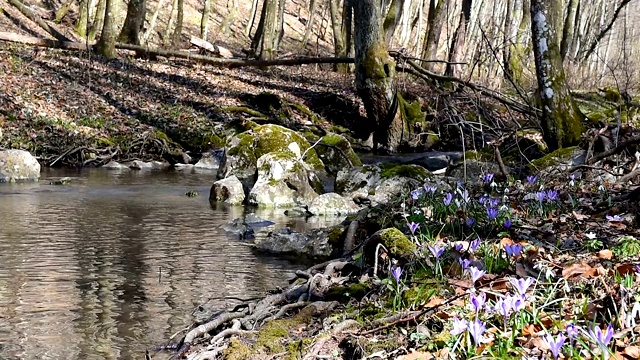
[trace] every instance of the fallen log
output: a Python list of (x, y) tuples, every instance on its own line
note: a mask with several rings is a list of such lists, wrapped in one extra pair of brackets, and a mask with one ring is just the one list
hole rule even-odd
[(195, 46), (211, 53), (217, 56), (229, 59), (234, 57), (230, 50), (226, 49), (226, 48), (215, 45), (209, 42), (194, 36), (191, 36), (190, 43)]
[(24, 15), (31, 20), (37, 24), (48, 33), (60, 41), (67, 42), (71, 40), (45, 22), (42, 18), (37, 15), (30, 9), (18, 0), (8, 0), (9, 3), (15, 7)]
[[(310, 64), (318, 64), (353, 63), (355, 59), (344, 57), (304, 57), (288, 59), (262, 60), (229, 59), (206, 56), (195, 54), (188, 51), (180, 51), (160, 49), (155, 49), (137, 45), (118, 43), (114, 46), (121, 50), (129, 50), (134, 51), (140, 55), (152, 57), (159, 56), (167, 58), (176, 58), (189, 60), (221, 67), (234, 68), (248, 66), (253, 67), (276, 66), (288, 66)], [(20, 35), (14, 33), (0, 32), (0, 40), (44, 47), (71, 50), (80, 50), (93, 49), (94, 43), (84, 44), (79, 42), (63, 41), (58, 41)]]

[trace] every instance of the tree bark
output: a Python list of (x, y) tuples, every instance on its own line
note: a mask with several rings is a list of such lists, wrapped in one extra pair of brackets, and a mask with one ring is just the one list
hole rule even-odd
[(210, 18), (211, 8), (212, 3), (211, 5), (212, 0), (205, 0), (204, 7), (201, 19), (200, 30), (200, 37), (206, 41), (208, 41), (208, 27)]
[(106, 0), (98, 0), (97, 7), (94, 20), (89, 30), (88, 39), (92, 41), (95, 40), (97, 34), (102, 31), (103, 25), (105, 20), (106, 6), (107, 5)]
[(263, 6), (260, 21), (257, 29), (254, 35), (251, 48), (253, 55), (260, 59), (270, 60), (276, 57), (281, 37), (283, 33), (283, 16), (280, 16), (285, 0), (265, 0)]
[(466, 32), (469, 22), (471, 14), (472, 0), (463, 0), (462, 4), (462, 8), (459, 20), (458, 26), (454, 32), (448, 57), (449, 63), (447, 63), (445, 70), (445, 76), (459, 77), (461, 72), (461, 64), (451, 64), (454, 62), (461, 62), (463, 53), (466, 36)]
[(165, 0), (159, 0), (157, 7), (153, 14), (148, 27), (146, 31), (144, 32), (143, 37), (143, 43), (147, 43), (149, 37), (153, 31), (155, 27), (160, 10), (161, 9), (163, 8)]
[(89, 16), (90, 9), (92, 6), (93, 1), (89, 0), (81, 0), (79, 6), (79, 13), (77, 22), (75, 27), (77, 34), (84, 38), (87, 34), (88, 30), (87, 31), (88, 26)]
[(355, 26), (355, 40), (356, 88), (363, 101), (369, 120), (372, 124), (374, 145), (376, 149), (391, 152), (395, 152), (401, 143), (404, 132), (404, 125), (402, 119), (399, 115), (398, 104), (395, 63), (388, 53), (383, 31), (380, 22), (381, 15), (380, 2), (376, 0), (358, 0), (353, 3)]
[(531, 0), (532, 36), (536, 69), (536, 74), (543, 112), (541, 121), (544, 138), (548, 146), (552, 150), (577, 144), (580, 140), (583, 129), (582, 121), (584, 117), (578, 109), (567, 87), (558, 40), (556, 32), (557, 26), (562, 17), (561, 0)]
[(184, 0), (177, 0), (177, 14), (175, 30), (174, 30), (171, 43), (174, 48), (179, 46), (180, 40), (182, 33), (183, 22), (184, 12)]
[(26, 6), (17, 0), (9, 0), (9, 3), (15, 7), (24, 15), (28, 18), (33, 21), (55, 38), (60, 41), (69, 41), (69, 39), (61, 33), (54, 28), (49, 25), (41, 18), (35, 14)]
[(100, 37), (96, 45), (97, 52), (106, 58), (110, 59), (115, 57), (115, 45), (117, 37), (115, 26), (116, 24), (116, 4), (114, 0), (105, 0), (105, 6), (104, 21)]
[(390, 44), (391, 40), (403, 14), (404, 8), (404, 4), (405, 0), (392, 0), (392, 1), (383, 22), (383, 30), (385, 34), (385, 40), (387, 44)]
[[(447, 19), (449, 6), (451, 0), (439, 0), (437, 6), (435, 4), (436, 0), (430, 0), (428, 19), (429, 28), (425, 40), (423, 55), (424, 59), (436, 59), (440, 39), (442, 28)], [(431, 72), (433, 69), (434, 63), (426, 62), (421, 65)]]
[(563, 61), (564, 61), (573, 41), (573, 37), (575, 22), (577, 11), (580, 1), (578, 0), (569, 0), (567, 13), (564, 21), (562, 34), (561, 47), (561, 54)]
[[(347, 53), (345, 45), (342, 31), (341, 26), (342, 22), (339, 15), (338, 4), (339, 6), (339, 0), (329, 0), (330, 12), (334, 43), (334, 53), (336, 57), (346, 57)], [(345, 64), (336, 64), (334, 68), (335, 71), (344, 72), (348, 71), (348, 66)]]
[(514, 39), (511, 38), (512, 34), (513, 18), (513, 0), (507, 0), (506, 3), (505, 19), (504, 24), (504, 33), (503, 58), (503, 62), (504, 74), (506, 78), (513, 78), (513, 73), (511, 67), (511, 44), (513, 43)]
[[(310, 0), (309, 8), (308, 10), (309, 14), (309, 18), (307, 24), (306, 23), (306, 28), (302, 41), (302, 50), (306, 47), (308, 40), (312, 32), (314, 23), (315, 22), (317, 6), (318, 1), (316, 0)], [(329, 0), (330, 2), (330, 6), (332, 6), (332, 4), (333, 0)]]
[(136, 45), (140, 45), (140, 32), (145, 21), (147, 9), (146, 8), (146, 0), (129, 0), (126, 17), (119, 36), (119, 41)]

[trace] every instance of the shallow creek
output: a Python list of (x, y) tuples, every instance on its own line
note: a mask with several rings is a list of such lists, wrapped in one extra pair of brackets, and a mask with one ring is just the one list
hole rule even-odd
[[(154, 172), (91, 169), (79, 171), (44, 170), (40, 183), (24, 184), (0, 184), (0, 359), (144, 359), (144, 350), (165, 343), (173, 334), (210, 313), (240, 303), (231, 297), (248, 298), (264, 295), (267, 290), (286, 285), (294, 271), (305, 266), (285, 260), (254, 253), (244, 240), (234, 239), (219, 227), (223, 224), (243, 215), (244, 208), (215, 207), (208, 203), (209, 189), (214, 180), (214, 174), (174, 171)], [(257, 215), (277, 223), (257, 232), (258, 237), (278, 227), (290, 226), (298, 230), (326, 225), (293, 220), (272, 212)], [(71, 184), (62, 186), (50, 185), (50, 180), (64, 176), (72, 177)], [(191, 189), (201, 194), (193, 199), (184, 195)]]

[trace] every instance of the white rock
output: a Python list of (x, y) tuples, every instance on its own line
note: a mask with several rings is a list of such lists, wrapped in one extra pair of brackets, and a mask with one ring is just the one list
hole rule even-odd
[(245, 194), (242, 183), (240, 181), (236, 176), (230, 176), (230, 177), (216, 181), (212, 186), (209, 199), (212, 201), (222, 201), (231, 205), (241, 205), (245, 199)]
[(309, 212), (315, 215), (346, 215), (356, 213), (360, 208), (351, 199), (345, 198), (335, 193), (327, 193), (319, 196), (313, 200), (309, 206)]
[(28, 180), (37, 181), (40, 176), (40, 165), (35, 157), (28, 152), (23, 150), (4, 150), (0, 152), (0, 182), (12, 182), (24, 180)]

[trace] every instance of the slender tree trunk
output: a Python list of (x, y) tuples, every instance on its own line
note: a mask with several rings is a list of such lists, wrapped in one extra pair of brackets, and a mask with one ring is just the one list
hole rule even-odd
[(344, 0), (343, 3), (342, 31), (344, 39), (346, 51), (347, 55), (352, 55), (354, 50), (353, 45), (353, 0)]
[(177, 14), (178, 2), (180, 0), (173, 0), (172, 3), (172, 8), (169, 16), (169, 20), (165, 31), (163, 35), (163, 42), (165, 47), (169, 47), (171, 45), (172, 37), (172, 28), (173, 30), (175, 20), (177, 16), (174, 16), (174, 14)]
[(466, 32), (470, 19), (472, 3), (472, 0), (463, 0), (462, 4), (462, 8), (459, 20), (458, 26), (454, 32), (449, 53), (449, 62), (446, 66), (445, 75), (455, 77), (459, 77), (461, 72), (461, 65), (454, 65), (450, 62), (461, 62), (463, 53), (466, 36)]
[[(436, 58), (441, 34), (442, 28), (448, 17), (449, 2), (453, 0), (439, 0), (436, 6), (435, 4), (436, 0), (430, 0), (429, 12), (428, 17), (429, 28), (427, 36), (425, 40), (423, 58), (431, 60)], [(423, 63), (422, 66), (429, 70), (433, 70), (434, 63)]]
[(70, 7), (74, 0), (66, 0), (57, 12), (56, 15), (54, 22), (58, 24), (62, 21), (62, 19), (66, 16), (68, 12)]
[(90, 6), (93, 1), (89, 0), (81, 0), (79, 6), (79, 11), (78, 20), (76, 24), (76, 31), (80, 37), (84, 38), (87, 34), (87, 30), (88, 24)]
[(119, 41), (131, 44), (138, 45), (140, 44), (140, 33), (146, 17), (146, 0), (129, 0), (125, 21), (119, 37)]
[(543, 136), (548, 146), (552, 150), (577, 144), (580, 140), (583, 129), (582, 121), (584, 117), (579, 111), (567, 87), (556, 30), (558, 22), (561, 21), (562, 13), (560, 0), (532, 0), (531, 5), (532, 31), (536, 69), (536, 74), (543, 113), (541, 121), (543, 130)]
[(94, 20), (92, 25), (89, 31), (88, 38), (90, 40), (94, 40), (97, 34), (102, 31), (103, 26), (105, 19), (105, 15), (107, 7), (107, 0), (98, 0), (97, 7)]
[(504, 32), (503, 59), (503, 66), (506, 78), (513, 78), (513, 73), (511, 67), (511, 44), (513, 43), (514, 39), (511, 38), (512, 34), (513, 18), (513, 7), (514, 5), (513, 0), (507, 0), (506, 3), (505, 19), (504, 26)]
[(356, 88), (363, 101), (369, 120), (373, 126), (373, 140), (376, 148), (391, 152), (396, 151), (401, 143), (404, 132), (404, 125), (398, 111), (398, 99), (396, 89), (396, 82), (395, 63), (388, 53), (383, 31), (380, 22), (381, 15), (380, 2), (376, 0), (357, 0), (353, 4), (355, 23), (355, 54), (356, 76)]
[(104, 21), (100, 37), (96, 45), (98, 53), (108, 59), (115, 58), (115, 45), (117, 37), (116, 28), (116, 5), (115, 0), (105, 0), (105, 12), (103, 16)]
[[(342, 21), (341, 21), (338, 7), (339, 5), (339, 0), (329, 0), (331, 23), (333, 32), (334, 46), (334, 53), (336, 57), (347, 57), (347, 51), (345, 46), (344, 39), (341, 27)], [(346, 73), (348, 69), (348, 64), (334, 64), (334, 70), (341, 72)]]
[(251, 30), (254, 24), (257, 12), (258, 2), (258, 0), (253, 0), (250, 12), (250, 18), (245, 29), (245, 36), (250, 39)]
[[(309, 14), (309, 18), (307, 23), (305, 32), (302, 41), (302, 50), (306, 47), (308, 40), (312, 32), (314, 23), (315, 22), (317, 6), (318, 1), (316, 0), (310, 0), (310, 4), (308, 10)], [(330, 2), (333, 0), (329, 0)], [(332, 5), (331, 3), (330, 6)]]
[(254, 35), (251, 48), (254, 55), (259, 59), (270, 60), (276, 57), (281, 37), (283, 34), (283, 16), (279, 16), (283, 13), (285, 0), (265, 0), (263, 6), (261, 17), (255, 34)]
[(143, 42), (145, 43), (147, 42), (149, 37), (153, 31), (155, 27), (160, 10), (164, 7), (165, 0), (159, 0), (157, 7), (152, 16), (151, 20), (147, 29), (144, 33), (143, 38)]
[(229, 32), (231, 24), (235, 21), (238, 13), (238, 7), (237, 0), (227, 0), (227, 14), (222, 22), (220, 26), (221, 33), (225, 35)]
[(180, 40), (182, 33), (183, 22), (184, 12), (184, 0), (177, 0), (177, 13), (175, 30), (172, 37), (172, 47), (179, 47)]
[(572, 41), (572, 37), (574, 32), (575, 21), (578, 8), (580, 1), (578, 0), (569, 0), (567, 13), (564, 22), (562, 34), (561, 47), (560, 45), (563, 62), (571, 46)]
[(383, 22), (383, 30), (385, 34), (385, 40), (387, 44), (390, 44), (391, 40), (403, 14), (404, 8), (404, 4), (405, 0), (392, 0), (392, 1)]
[(201, 19), (200, 30), (200, 37), (206, 41), (208, 41), (208, 28), (211, 10), (212, 0), (205, 0), (204, 7)]

